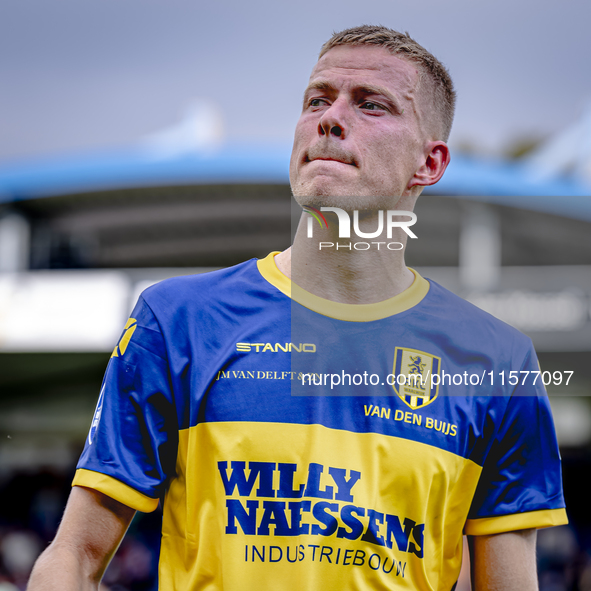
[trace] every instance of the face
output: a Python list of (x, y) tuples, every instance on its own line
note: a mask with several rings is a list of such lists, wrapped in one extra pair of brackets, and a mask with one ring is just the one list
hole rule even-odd
[(364, 199), (365, 207), (393, 206), (401, 197), (420, 192), (413, 183), (416, 171), (424, 164), (429, 149), (423, 116), (418, 99), (419, 73), (414, 65), (391, 54), (385, 48), (368, 46), (337, 46), (326, 53), (318, 62), (313, 70), (305, 93), (302, 113), (296, 128), (290, 167), (290, 179), (293, 193), (300, 204), (361, 208), (358, 197), (375, 198), (371, 205)]

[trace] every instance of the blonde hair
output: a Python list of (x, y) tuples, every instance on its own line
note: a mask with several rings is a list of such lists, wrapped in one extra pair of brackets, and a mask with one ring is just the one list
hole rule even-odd
[(401, 33), (383, 26), (362, 25), (335, 33), (322, 47), (319, 55), (319, 59), (334, 47), (342, 45), (375, 45), (384, 48), (392, 54), (418, 65), (420, 73), (420, 89), (424, 99), (430, 102), (438, 120), (433, 122), (436, 129), (437, 140), (447, 141), (451, 130), (455, 108), (456, 95), (450, 75), (446, 68), (429, 52), (406, 33)]

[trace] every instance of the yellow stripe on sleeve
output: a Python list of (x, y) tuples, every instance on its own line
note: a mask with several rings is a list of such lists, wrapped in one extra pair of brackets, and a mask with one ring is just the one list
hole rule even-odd
[(537, 529), (567, 524), (568, 520), (565, 509), (557, 509), (534, 511), (502, 516), (467, 520), (465, 530), (465, 535), (488, 535), (513, 531), (536, 528)]
[(98, 472), (82, 469), (77, 469), (72, 486), (80, 486), (96, 490), (138, 511), (145, 512), (153, 512), (157, 507), (160, 500), (151, 498), (139, 492), (131, 487), (116, 479)]

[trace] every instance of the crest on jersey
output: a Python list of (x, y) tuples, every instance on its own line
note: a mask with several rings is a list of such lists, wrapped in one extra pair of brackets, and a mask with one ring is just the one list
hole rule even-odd
[(439, 375), (441, 364), (441, 358), (422, 351), (406, 348), (396, 347), (394, 355), (392, 387), (398, 396), (412, 409), (417, 409), (425, 406), (434, 401), (438, 394), (439, 380), (433, 385), (431, 375)]

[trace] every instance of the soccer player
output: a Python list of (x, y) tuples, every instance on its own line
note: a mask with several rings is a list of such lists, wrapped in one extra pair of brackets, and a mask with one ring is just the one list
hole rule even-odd
[(136, 510), (151, 511), (163, 502), (160, 589), (453, 589), (461, 567), (463, 532), (471, 536), (474, 589), (536, 590), (535, 530), (566, 522), (558, 451), (549, 407), (530, 339), (405, 267), (404, 256), (413, 206), (423, 187), (439, 181), (449, 161), (448, 138), (454, 110), (454, 91), (446, 68), (410, 37), (382, 27), (365, 26), (336, 33), (323, 47), (304, 96), (302, 113), (296, 129), (290, 171), (293, 194), (305, 210), (291, 250), (210, 274), (167, 280), (143, 293), (110, 360), (92, 425), (57, 537), (36, 564), (29, 590), (95, 589)]

